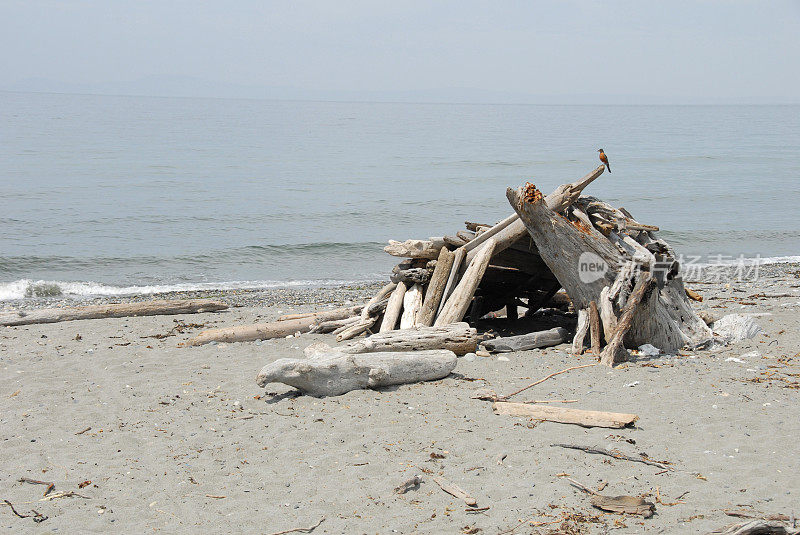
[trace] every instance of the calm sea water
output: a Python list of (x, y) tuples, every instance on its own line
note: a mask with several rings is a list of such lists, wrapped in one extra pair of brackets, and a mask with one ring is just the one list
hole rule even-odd
[(465, 220), (492, 223), (511, 213), (504, 189), (531, 181), (545, 191), (584, 175), (598, 164), (596, 148), (606, 149), (613, 173), (605, 174), (586, 191), (631, 211), (641, 222), (658, 225), (678, 251), (686, 254), (776, 257), (800, 255), (800, 106), (534, 106), (302, 102), (0, 93), (0, 299), (23, 297), (36, 281), (54, 281), (67, 293), (132, 293), (172, 288), (256, 287), (383, 279), (394, 261), (381, 251), (386, 239), (423, 238), (461, 230)]

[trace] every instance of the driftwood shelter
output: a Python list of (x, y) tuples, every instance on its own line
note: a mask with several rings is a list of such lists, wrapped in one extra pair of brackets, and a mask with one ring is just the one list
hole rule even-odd
[[(612, 365), (627, 360), (629, 350), (648, 343), (668, 353), (685, 346), (698, 347), (712, 339), (712, 331), (693, 309), (680, 276), (680, 267), (671, 246), (657, 236), (658, 227), (639, 223), (630, 213), (581, 192), (605, 171), (600, 166), (576, 182), (564, 184), (546, 196), (530, 183), (516, 189), (509, 188), (506, 195), (515, 213), (493, 226), (466, 223), (467, 231), (425, 240), (391, 241), (384, 251), (392, 255), (407, 258), (393, 269), (390, 283), (370, 302), (374, 313), (364, 313), (337, 334), (340, 341), (377, 328), (381, 333), (418, 326), (446, 326), (468, 317), (473, 323), (487, 314), (503, 310), (507, 319), (515, 321), (520, 307), (527, 309), (526, 315), (532, 315), (544, 307), (570, 302), (578, 316), (573, 338), (573, 351), (582, 352), (588, 334), (593, 348), (604, 364)], [(532, 333), (516, 337), (512, 349), (525, 348), (525, 342), (546, 338), (550, 346), (565, 341), (557, 336)]]

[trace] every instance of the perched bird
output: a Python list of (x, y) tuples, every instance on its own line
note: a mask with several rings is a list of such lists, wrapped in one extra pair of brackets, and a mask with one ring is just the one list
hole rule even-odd
[(598, 149), (600, 161), (604, 164), (608, 170), (609, 173), (611, 173), (609, 162), (608, 158), (607, 157), (602, 148), (601, 148), (599, 149)]

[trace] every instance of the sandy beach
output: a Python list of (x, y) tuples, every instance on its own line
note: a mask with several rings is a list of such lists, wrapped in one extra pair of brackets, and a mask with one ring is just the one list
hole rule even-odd
[[(283, 314), (367, 301), (373, 287), (213, 294), (234, 306), (222, 313), (77, 321), (0, 329), (0, 377), (1, 497), (25, 516), (33, 509), (47, 519), (19, 518), (3, 503), (0, 528), (10, 533), (81, 532), (272, 533), (318, 525), (312, 533), (701, 533), (734, 521), (725, 511), (744, 511), (756, 516), (797, 513), (800, 363), (799, 347), (800, 267), (786, 264), (763, 267), (758, 281), (691, 283), (706, 298), (698, 306), (720, 316), (730, 313), (754, 314), (764, 332), (755, 338), (720, 349), (641, 359), (613, 369), (599, 366), (574, 370), (545, 381), (514, 400), (575, 400), (570, 407), (635, 413), (640, 417), (634, 428), (618, 430), (587, 428), (492, 414), (491, 403), (470, 398), (478, 389), (489, 388), (504, 395), (558, 370), (594, 362), (593, 355), (571, 356), (566, 346), (459, 360), (455, 372), (443, 380), (372, 391), (362, 390), (324, 399), (298, 395), (283, 384), (259, 388), (253, 379), (262, 365), (285, 356), (302, 357), (303, 348), (316, 341), (332, 342), (331, 335), (305, 335), (269, 341), (184, 347), (177, 346), (204, 328), (274, 320)], [(610, 495), (642, 495), (656, 503), (656, 515), (648, 519), (602, 512), (590, 505), (588, 496), (569, 484), (567, 477)], [(669, 464), (668, 469), (555, 447), (554, 442), (603, 447)], [(484, 511), (466, 512), (464, 502), (443, 492), (432, 480), (440, 475), (471, 493)], [(423, 480), (419, 488), (398, 496), (392, 489), (418, 473)], [(46, 499), (44, 485), (18, 481), (23, 477), (56, 484)]]

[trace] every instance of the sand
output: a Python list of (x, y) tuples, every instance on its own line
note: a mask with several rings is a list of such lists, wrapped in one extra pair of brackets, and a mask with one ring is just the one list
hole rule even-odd
[[(800, 480), (798, 388), (800, 384), (800, 294), (797, 267), (785, 266), (763, 274), (759, 282), (692, 284), (706, 298), (701, 305), (718, 315), (734, 312), (759, 314), (763, 335), (714, 352), (700, 351), (640, 360), (614, 369), (597, 366), (567, 372), (516, 396), (514, 400), (579, 400), (562, 406), (639, 414), (635, 429), (612, 430), (542, 422), (492, 414), (491, 403), (470, 398), (477, 389), (490, 388), (503, 395), (562, 368), (594, 362), (592, 355), (570, 356), (566, 346), (460, 360), (454, 374), (443, 380), (321, 399), (297, 395), (283, 384), (257, 388), (254, 376), (263, 365), (279, 357), (301, 356), (303, 347), (317, 341), (331, 342), (331, 335), (309, 335), (263, 342), (177, 347), (202, 327), (158, 339), (180, 323), (222, 326), (274, 319), (284, 313), (322, 308), (327, 304), (246, 306), (215, 314), (96, 320), (0, 329), (0, 476), (3, 482), (0, 496), (24, 515), (33, 509), (48, 517), (42, 523), (14, 516), (7, 505), (0, 503), (0, 531), (19, 533), (59, 532), (270, 533), (320, 524), (312, 533), (480, 533), (498, 533), (516, 527), (513, 533), (701, 533), (733, 521), (723, 510), (744, 510), (768, 514), (799, 514)], [(569, 485), (566, 475), (594, 489), (606, 481), (605, 495), (659, 495), (670, 506), (656, 502), (656, 515), (648, 519), (601, 512), (590, 505), (588, 496)], [(673, 471), (550, 446), (557, 442), (609, 448), (670, 463)], [(443, 492), (431, 479), (439, 474), (471, 493), (485, 512), (466, 512), (464, 502)], [(17, 482), (22, 477), (55, 482), (51, 496), (72, 490), (81, 495), (41, 501), (45, 486)], [(423, 477), (421, 486), (402, 495), (393, 494), (394, 487), (418, 473)], [(789, 297), (747, 297), (759, 293)]]

